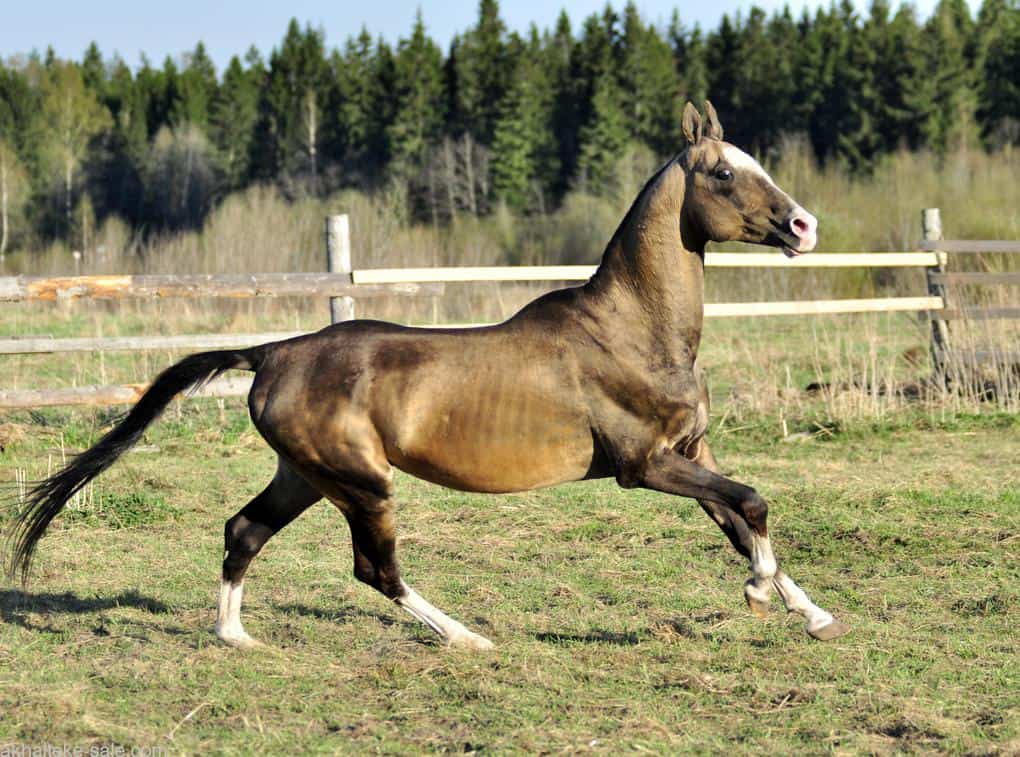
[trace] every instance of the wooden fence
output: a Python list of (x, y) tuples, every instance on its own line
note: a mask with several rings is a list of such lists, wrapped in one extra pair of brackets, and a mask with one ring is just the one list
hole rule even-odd
[[(123, 299), (131, 297), (220, 297), (329, 296), (332, 323), (354, 318), (357, 298), (442, 296), (446, 282), (549, 282), (586, 281), (596, 266), (482, 267), (380, 269), (352, 269), (347, 215), (326, 218), (326, 273), (37, 277), (0, 277), (0, 302), (61, 301), (72, 299)], [(948, 273), (946, 267), (948, 253), (1020, 252), (1020, 242), (942, 240), (938, 208), (923, 211), (924, 238), (918, 252), (864, 253), (816, 253), (788, 260), (782, 253), (706, 253), (706, 268), (775, 268), (914, 267), (927, 271), (928, 291), (924, 296), (768, 302), (706, 303), (706, 317), (732, 317), (880, 312), (918, 312), (931, 317), (933, 355), (938, 367), (949, 349), (948, 320), (1020, 317), (1020, 308), (984, 308), (950, 307), (946, 289), (954, 284), (1020, 285), (1020, 272), (994, 273)], [(0, 338), (0, 355), (43, 353), (181, 349), (194, 350), (248, 346), (297, 336), (300, 332), (272, 332), (268, 333), (66, 338)], [(136, 402), (146, 384), (115, 386), (91, 386), (56, 389), (6, 390), (0, 387), (0, 409), (80, 404), (100, 405)], [(231, 377), (215, 380), (196, 392), (197, 396), (225, 397), (246, 394), (251, 377)], [(452, 328), (482, 324), (456, 324)]]

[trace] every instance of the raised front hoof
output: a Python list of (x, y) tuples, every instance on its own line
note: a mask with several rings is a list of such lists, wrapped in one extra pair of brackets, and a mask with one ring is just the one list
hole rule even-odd
[(817, 640), (826, 641), (838, 638), (844, 635), (850, 631), (849, 626), (836, 619), (834, 619), (827, 624), (816, 629), (807, 628), (808, 634)]
[(466, 633), (451, 637), (448, 641), (448, 646), (452, 648), (479, 651), (487, 651), (495, 649), (495, 645), (488, 639), (471, 631)]
[(763, 598), (760, 594), (760, 590), (755, 586), (752, 579), (745, 583), (744, 592), (745, 600), (752, 615), (760, 619), (767, 619), (770, 605), (767, 595)]
[(265, 646), (262, 642), (255, 640), (243, 631), (238, 632), (224, 631), (217, 629), (216, 632), (217, 638), (223, 643), (234, 648), (246, 650), (256, 649)]

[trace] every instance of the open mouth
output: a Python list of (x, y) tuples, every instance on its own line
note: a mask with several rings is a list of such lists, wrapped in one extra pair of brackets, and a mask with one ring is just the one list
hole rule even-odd
[(780, 248), (787, 257), (791, 258), (796, 257), (802, 254), (798, 249), (801, 244), (801, 240), (796, 236), (780, 230), (771, 230), (763, 241), (764, 244)]

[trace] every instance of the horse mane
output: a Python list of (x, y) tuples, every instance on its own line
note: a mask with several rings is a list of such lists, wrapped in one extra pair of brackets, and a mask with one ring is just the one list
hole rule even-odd
[(642, 206), (647, 194), (656, 186), (664, 173), (676, 162), (679, 166), (681, 159), (688, 153), (686, 149), (665, 161), (659, 168), (644, 184), (610, 239), (602, 255), (602, 260), (618, 244), (625, 229), (629, 227), (638, 208)]

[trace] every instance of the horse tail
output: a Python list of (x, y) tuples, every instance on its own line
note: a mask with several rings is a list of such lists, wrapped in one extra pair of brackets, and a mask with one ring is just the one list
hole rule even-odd
[(57, 473), (33, 485), (27, 494), (27, 505), (15, 521), (8, 538), (13, 547), (7, 565), (7, 575), (13, 579), (19, 572), (23, 583), (27, 582), (30, 567), (37, 544), (49, 525), (76, 493), (115, 462), (119, 457), (139, 440), (147, 427), (157, 419), (178, 393), (190, 389), (195, 389), (229, 369), (257, 370), (264, 351), (262, 346), (244, 350), (213, 351), (190, 355), (163, 371), (126, 415), (116, 425), (88, 450), (77, 455)]

